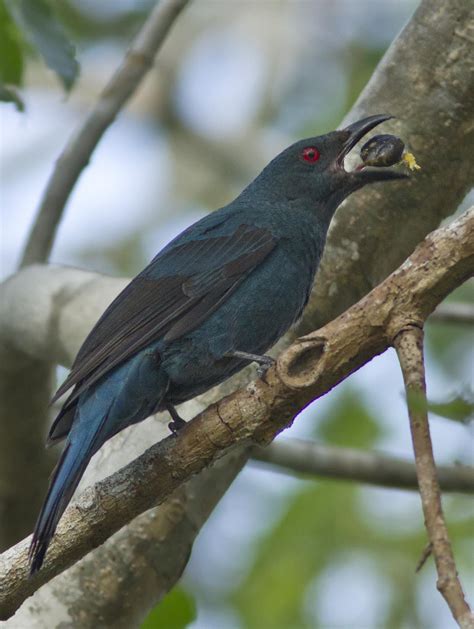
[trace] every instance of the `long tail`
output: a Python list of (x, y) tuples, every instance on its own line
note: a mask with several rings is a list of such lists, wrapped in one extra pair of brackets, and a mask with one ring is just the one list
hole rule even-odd
[(96, 428), (85, 435), (75, 435), (72, 440), (68, 440), (67, 444), (53, 473), (46, 498), (44, 502), (34, 529), (33, 536), (29, 551), (30, 576), (39, 571), (43, 563), (46, 553), (59, 521), (71, 498), (91, 458), (102, 442), (98, 443), (101, 430), (107, 418), (107, 414), (98, 424)]

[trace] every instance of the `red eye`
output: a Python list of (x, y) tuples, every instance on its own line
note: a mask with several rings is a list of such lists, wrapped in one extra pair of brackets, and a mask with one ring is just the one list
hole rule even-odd
[(320, 157), (320, 153), (317, 148), (313, 147), (307, 147), (302, 151), (301, 155), (303, 160), (312, 163), (316, 162), (319, 158)]

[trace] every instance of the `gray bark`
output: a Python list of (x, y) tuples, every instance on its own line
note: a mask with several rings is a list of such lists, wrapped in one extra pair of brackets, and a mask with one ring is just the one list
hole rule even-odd
[[(463, 0), (450, 2), (425, 0), (398, 39), (391, 47), (351, 113), (350, 118), (383, 111), (387, 111), (398, 116), (393, 128), (408, 141), (423, 169), (410, 185), (393, 187), (390, 196), (375, 188), (358, 193), (341, 208), (329, 237), (328, 245), (311, 303), (300, 330), (309, 330), (333, 317), (364, 294), (380, 279), (384, 277), (413, 249), (414, 245), (445, 216), (453, 212), (473, 182), (473, 167), (471, 157), (473, 150), (473, 131), (471, 123), (474, 87), (473, 67), (470, 61), (473, 15), (472, 4)], [(76, 587), (77, 581), (69, 577), (70, 571), (57, 578), (64, 579), (76, 593), (86, 618), (90, 597)], [(60, 600), (52, 592), (49, 606), (41, 614), (50, 619), (50, 627), (58, 626), (55, 610)], [(15, 417), (9, 406), (4, 421), (9, 428)], [(82, 338), (86, 331), (79, 316), (77, 336)], [(131, 627), (135, 624), (136, 612), (128, 610)], [(36, 626), (38, 615), (28, 618), (28, 626)], [(9, 487), (18, 479), (10, 477), (5, 478), (5, 487)], [(48, 373), (41, 385), (44, 391), (50, 377)], [(15, 457), (17, 451), (10, 450), (5, 455)], [(71, 356), (58, 362), (69, 363)], [(100, 303), (105, 305), (105, 300), (98, 296)], [(2, 340), (10, 337), (2, 333)], [(33, 376), (35, 371), (32, 367), (29, 373)], [(34, 417), (33, 408), (28, 416)]]
[(226, 457), (175, 491), (159, 509), (152, 509), (142, 514), (114, 535), (104, 544), (69, 569), (66, 578), (61, 574), (35, 593), (5, 625), (12, 629), (31, 627), (46, 629), (53, 627), (91, 629), (99, 627), (113, 627), (117, 629), (129, 629), (140, 624), (149, 612), (151, 605), (156, 604), (173, 586), (179, 579), (188, 561), (194, 540), (219, 499), (225, 492), (246, 461), (245, 455), (237, 453)]
[(407, 257), (426, 234), (437, 227), (442, 219), (453, 213), (474, 184), (474, 126), (471, 121), (474, 108), (474, 64), (472, 60), (472, 44), (474, 37), (474, 3), (463, 0), (424, 0), (411, 20), (388, 50), (345, 121), (349, 122), (371, 113), (390, 113), (397, 118), (384, 126), (403, 139), (414, 153), (421, 168), (408, 184), (404, 182), (387, 189), (375, 185), (349, 198), (338, 210), (332, 224), (320, 271), (317, 277), (312, 299), (297, 334), (304, 333), (332, 319), (358, 300), (383, 279)]
[(30, 538), (24, 540), (0, 556), (0, 570), (5, 576), (0, 582), (0, 617), (6, 618), (41, 585), (106, 541), (110, 536), (143, 512), (165, 500), (186, 481), (226, 454), (249, 444), (266, 445), (282, 430), (290, 425), (299, 411), (331, 389), (375, 356), (386, 350), (408, 327), (419, 328), (440, 302), (474, 273), (474, 206), (452, 223), (427, 237), (404, 264), (360, 302), (323, 328), (294, 342), (280, 357), (276, 365), (268, 370), (265, 377), (210, 406), (184, 428), (178, 437), (170, 437), (149, 448), (139, 457), (114, 474), (83, 492), (63, 515), (41, 571), (29, 579), (27, 553)]
[[(301, 439), (287, 439), (274, 442), (264, 448), (252, 448), (252, 458), (257, 461), (275, 466), (285, 472), (291, 471), (308, 475), (327, 478), (341, 479), (380, 486), (418, 490), (418, 484), (415, 466), (413, 462), (384, 454), (373, 452), (366, 452), (360, 449), (325, 445)], [(453, 466), (437, 466), (437, 473), (440, 486), (443, 491), (459, 491), (474, 494), (474, 466), (455, 465)]]
[[(49, 364), (39, 358), (32, 360), (11, 362), (2, 360), (0, 370), (0, 415), (3, 419), (0, 424), (0, 550), (6, 548), (31, 532), (31, 514), (38, 511), (41, 505), (45, 479), (51, 471), (53, 460), (37, 445), (44, 442), (44, 423), (38, 420), (47, 416), (54, 370)], [(27, 395), (23, 385), (27, 385)]]

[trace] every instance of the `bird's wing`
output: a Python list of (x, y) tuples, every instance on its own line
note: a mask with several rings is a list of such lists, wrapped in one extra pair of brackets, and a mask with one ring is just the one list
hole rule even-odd
[(237, 287), (242, 280), (267, 257), (276, 245), (276, 238), (268, 230), (241, 224), (231, 235), (191, 240), (165, 250), (138, 276), (121, 292), (104, 313), (83, 344), (72, 367), (70, 374), (54, 396), (53, 401), (57, 399), (71, 387), (77, 385), (65, 404), (69, 407), (83, 391), (109, 371), (152, 342), (161, 338), (173, 340), (193, 330), (211, 315), (215, 310)]

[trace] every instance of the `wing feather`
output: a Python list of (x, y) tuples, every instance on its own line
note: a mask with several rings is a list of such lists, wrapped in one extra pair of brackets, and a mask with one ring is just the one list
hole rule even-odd
[[(241, 224), (232, 235), (227, 236), (207, 237), (179, 244), (159, 254), (150, 265), (125, 288), (106, 310), (81, 347), (67, 379), (58, 390), (53, 401), (75, 385), (75, 389), (69, 397), (64, 410), (70, 407), (84, 390), (112, 369), (151, 343), (161, 338), (171, 341), (193, 330), (209, 317), (216, 309), (261, 262), (266, 258), (276, 245), (276, 238), (267, 230)], [(165, 275), (157, 276), (161, 269), (165, 269)], [(172, 274), (166, 274), (166, 269), (173, 269)]]

